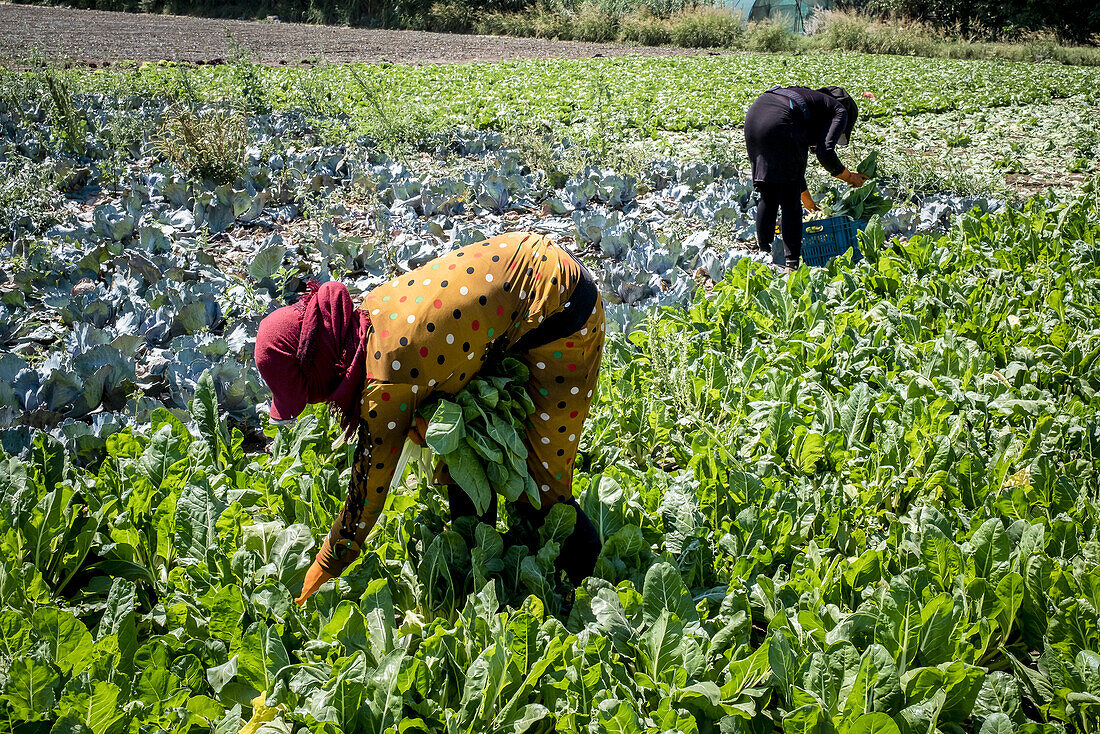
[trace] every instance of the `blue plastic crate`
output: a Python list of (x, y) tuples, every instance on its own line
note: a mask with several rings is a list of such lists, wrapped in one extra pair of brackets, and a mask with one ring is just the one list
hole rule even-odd
[(837, 216), (803, 223), (802, 258), (807, 265), (816, 266), (826, 265), (828, 261), (853, 249), (852, 261), (857, 262), (863, 258), (858, 246), (857, 233), (867, 225), (867, 221), (859, 220), (852, 221), (848, 216)]
[[(824, 266), (832, 259), (853, 248), (853, 262), (857, 262), (863, 258), (859, 249), (857, 233), (866, 227), (867, 220), (852, 220), (845, 216), (836, 216), (825, 219), (803, 222), (802, 260), (806, 265), (817, 266)], [(781, 240), (777, 240), (773, 246), (773, 261), (778, 265), (785, 265), (786, 245), (778, 246)]]

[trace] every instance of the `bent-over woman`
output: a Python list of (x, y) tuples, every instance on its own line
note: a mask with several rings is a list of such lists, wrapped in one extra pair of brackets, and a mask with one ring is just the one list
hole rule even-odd
[[(363, 541), (381, 514), (406, 436), (418, 437), (425, 427), (415, 425), (417, 408), (436, 397), (458, 393), (489, 361), (508, 355), (518, 358), (531, 370), (527, 390), (536, 407), (527, 427), (528, 468), (540, 490), (541, 510), (528, 509), (543, 516), (555, 502), (570, 503), (578, 513), (574, 533), (564, 542), (558, 562), (575, 585), (592, 572), (600, 549), (598, 533), (572, 497), (572, 477), (579, 439), (595, 390), (604, 340), (604, 309), (595, 282), (583, 265), (549, 240), (535, 234), (511, 233), (458, 249), (371, 290), (356, 309), (346, 287), (333, 281), (316, 288), (296, 304), (278, 309), (263, 319), (258, 330), (255, 354), (259, 371), (272, 390), (271, 418), (276, 421), (294, 420), (309, 403), (329, 402), (339, 409), (345, 429), (358, 435), (348, 498), (306, 575), (299, 605), (327, 580), (339, 575), (359, 556)], [(451, 516), (473, 514), (473, 505), (460, 487), (449, 486)]]
[(854, 187), (863, 186), (866, 176), (848, 170), (836, 155), (836, 146), (848, 145), (858, 114), (857, 104), (842, 87), (829, 86), (816, 90), (803, 87), (775, 87), (762, 94), (748, 109), (745, 122), (745, 136), (755, 189), (760, 194), (756, 214), (758, 248), (769, 253), (774, 239), (778, 212), (782, 208), (782, 231), (787, 250), (786, 265), (789, 271), (798, 268), (801, 257), (802, 231), (802, 205), (811, 212), (819, 209), (808, 192), (805, 177), (809, 151), (813, 149), (818, 160), (830, 174)]

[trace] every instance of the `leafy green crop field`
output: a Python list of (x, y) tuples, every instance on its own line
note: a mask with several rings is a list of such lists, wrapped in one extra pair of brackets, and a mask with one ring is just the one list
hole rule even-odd
[[(860, 98), (861, 109), (870, 117), (954, 110), (967, 111), (1081, 95), (1095, 101), (1100, 83), (1100, 70), (1084, 67), (983, 61), (979, 62), (857, 54), (807, 55), (739, 54), (708, 57), (632, 57), (608, 59), (519, 61), (491, 64), (409, 66), (387, 65), (330, 65), (311, 70), (249, 67), (256, 94), (273, 107), (308, 107), (323, 103), (352, 116), (378, 103), (420, 110), (441, 126), (507, 127), (517, 122), (550, 120), (568, 123), (602, 114), (610, 124), (647, 129), (681, 131), (739, 124), (748, 106), (762, 90), (777, 84), (839, 84), (858, 94), (869, 93), (873, 98)], [(130, 74), (111, 72), (76, 72), (90, 89), (178, 94), (180, 74), (175, 67), (146, 64)], [(241, 93), (242, 71), (240, 66), (197, 67), (187, 72), (194, 90), (202, 96), (233, 97)]]
[[(1100, 183), (997, 207), (942, 191), (874, 220), (859, 240), (863, 257), (781, 275), (737, 246), (751, 236), (751, 186), (714, 160), (655, 161), (638, 177), (592, 166), (563, 171), (574, 148), (514, 149), (497, 133), (473, 133), (453, 125), (614, 120), (668, 130), (734, 126), (757, 88), (791, 80), (866, 84), (877, 116), (1095, 96), (1095, 71), (1057, 67), (860, 57), (741, 57), (414, 68), (329, 68), (306, 73), (250, 67), (71, 74), (51, 99), (33, 76), (6, 77), (0, 112), (4, 231), (0, 254), (0, 731), (95, 734), (360, 732), (713, 734), (1060, 734), (1100, 728)], [(516, 224), (549, 232), (591, 264), (620, 327), (610, 337), (573, 489), (604, 543), (594, 576), (573, 591), (554, 569), (571, 510), (539, 528), (500, 526), (454, 523), (424, 461), (409, 467), (358, 563), (299, 608), (293, 602), (318, 544), (344, 501), (352, 451), (325, 410), (310, 410), (292, 428), (266, 425), (249, 345), (259, 316), (292, 296), (307, 273), (329, 274), (367, 287), (437, 251)], [(157, 132), (183, 103), (210, 114), (205, 97), (295, 107), (297, 96), (331, 106), (327, 112), (242, 112), (248, 149), (229, 184), (202, 180)], [(372, 141), (349, 142), (348, 121), (371, 119), (383, 133), (388, 114), (412, 98), (438, 116), (432, 135), (390, 158)]]

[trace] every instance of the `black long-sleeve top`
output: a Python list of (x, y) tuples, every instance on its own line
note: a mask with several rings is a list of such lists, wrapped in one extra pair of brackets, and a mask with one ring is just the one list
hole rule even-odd
[(839, 100), (827, 94), (804, 87), (787, 87), (805, 100), (806, 115), (795, 101), (774, 92), (767, 92), (760, 96), (747, 111), (745, 124), (746, 139), (754, 181), (785, 184), (796, 183), (806, 190), (805, 174), (808, 151), (812, 147), (821, 165), (834, 177), (845, 169), (835, 150), (848, 128), (848, 114)]

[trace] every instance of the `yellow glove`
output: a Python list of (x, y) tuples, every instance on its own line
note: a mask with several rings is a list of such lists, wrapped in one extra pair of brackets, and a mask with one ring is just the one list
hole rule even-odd
[(322, 569), (315, 559), (306, 573), (301, 594), (295, 601), (299, 607), (303, 606), (308, 597), (317, 591), (321, 585), (334, 577)]
[(866, 182), (868, 177), (858, 172), (852, 172), (846, 168), (835, 177), (847, 183), (854, 188), (859, 188)]
[(812, 212), (820, 211), (820, 207), (816, 203), (808, 191), (803, 191), (801, 194), (801, 202), (803, 206), (807, 211)]

